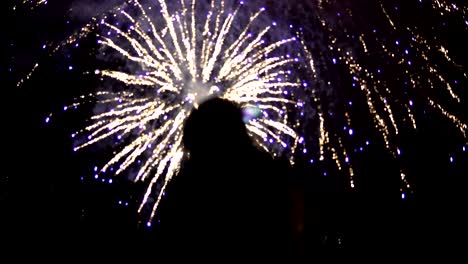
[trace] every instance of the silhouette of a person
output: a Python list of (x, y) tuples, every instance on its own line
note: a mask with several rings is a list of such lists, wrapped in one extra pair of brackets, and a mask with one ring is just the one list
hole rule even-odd
[(216, 98), (205, 102), (192, 112), (185, 123), (183, 141), (188, 157), (181, 169), (180, 174), (173, 179), (167, 189), (165, 198), (162, 202), (160, 213), (160, 226), (163, 231), (164, 243), (168, 251), (175, 250), (173, 257), (184, 257), (188, 255), (192, 260), (198, 258), (204, 260), (212, 259), (221, 261), (230, 260), (246, 260), (254, 258), (265, 261), (285, 257), (288, 250), (288, 233), (290, 229), (290, 200), (288, 194), (288, 182), (289, 164), (276, 161), (268, 154), (257, 149), (249, 137), (242, 116), (242, 111), (237, 105), (227, 100)]

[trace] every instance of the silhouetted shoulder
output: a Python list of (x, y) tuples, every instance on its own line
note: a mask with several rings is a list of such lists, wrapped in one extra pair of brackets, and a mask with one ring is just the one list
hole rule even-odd
[[(169, 184), (160, 211), (162, 229), (169, 244), (184, 251), (196, 252), (206, 256), (206, 248), (210, 248), (210, 252), (218, 252), (225, 255), (256, 256), (267, 254), (259, 249), (258, 244), (272, 252), (280, 252), (288, 229), (288, 183), (289, 173), (287, 161), (273, 159), (270, 154), (256, 148), (248, 135), (242, 116), (242, 111), (235, 103), (222, 99), (210, 99), (192, 111), (185, 124), (183, 142), (187, 154), (180, 171)], [(205, 242), (200, 243), (199, 238), (203, 238)]]

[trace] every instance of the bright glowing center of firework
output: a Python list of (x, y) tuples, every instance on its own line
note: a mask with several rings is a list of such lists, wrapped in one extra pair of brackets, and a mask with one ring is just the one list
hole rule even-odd
[(219, 95), (221, 91), (219, 87), (210, 84), (198, 82), (191, 82), (186, 85), (186, 89), (187, 95), (186, 100), (193, 103), (194, 107), (197, 108), (200, 104), (209, 99)]

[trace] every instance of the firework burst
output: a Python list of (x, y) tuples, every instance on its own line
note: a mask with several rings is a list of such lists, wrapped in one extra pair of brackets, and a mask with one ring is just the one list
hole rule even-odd
[[(258, 22), (265, 8), (245, 17), (242, 4), (232, 8), (223, 1), (212, 1), (206, 11), (194, 1), (181, 1), (171, 5), (161, 0), (157, 7), (144, 5), (137, 1), (130, 1), (115, 12), (97, 21), (98, 41), (107, 57), (122, 58), (129, 63), (126, 69), (99, 69), (94, 72), (104, 78), (123, 84), (124, 89), (117, 91), (107, 89), (96, 93), (97, 109), (105, 109), (91, 117), (91, 124), (73, 135), (80, 143), (75, 147), (75, 151), (111, 138), (122, 142), (114, 156), (100, 169), (100, 173), (106, 173), (111, 168), (116, 167), (114, 175), (122, 174), (138, 163), (138, 171), (132, 178), (136, 181), (146, 182), (148, 187), (141, 202), (140, 213), (148, 203), (152, 204), (151, 222), (168, 182), (176, 175), (184, 155), (182, 143), (182, 129), (184, 121), (194, 107), (207, 98), (215, 96), (236, 102), (243, 106), (258, 109), (261, 114), (250, 120), (246, 125), (250, 134), (258, 146), (276, 155), (286, 154), (293, 163), (293, 155), (300, 141), (296, 128), (301, 124), (291, 121), (291, 110), (301, 107), (294, 95), (300, 92), (302, 85), (292, 73), (295, 64), (299, 63), (299, 58), (286, 52), (291, 45), (301, 46), (295, 37), (275, 40), (271, 33), (273, 25)], [(156, 7), (158, 15), (150, 15)]]
[[(241, 104), (257, 118), (246, 119), (247, 128), (257, 145), (275, 155), (286, 155), (293, 164), (299, 147), (302, 160), (315, 164), (332, 161), (333, 166), (348, 176), (348, 185), (352, 190), (360, 185), (354, 163), (371, 142), (371, 134), (375, 132), (386, 150), (397, 163), (401, 163), (405, 146), (401, 143), (409, 132), (418, 130), (419, 120), (429, 113), (441, 117), (454, 127), (466, 142), (467, 126), (464, 105), (467, 76), (463, 61), (459, 61), (450, 48), (432, 29), (446, 26), (445, 21), (466, 33), (468, 8), (449, 1), (408, 1), (404, 3), (363, 0), (351, 3), (340, 1), (275, 1), (269, 17), (263, 8), (253, 8), (242, 2), (235, 4), (229, 1), (155, 1), (149, 3), (131, 0), (116, 6), (103, 15), (93, 17), (90, 22), (50, 51), (55, 53), (85, 37), (96, 34), (101, 48), (99, 58), (107, 65), (94, 73), (107, 84), (92, 96), (97, 109), (88, 126), (72, 135), (77, 140), (75, 151), (111, 141), (115, 149), (114, 156), (95, 172), (129, 176), (132, 180), (145, 182), (148, 188), (141, 202), (140, 212), (149, 206), (153, 218), (166, 185), (176, 175), (184, 155), (181, 143), (181, 128), (190, 111), (206, 98), (218, 96)], [(428, 22), (416, 23), (401, 16), (402, 10), (410, 7), (434, 19)], [(402, 199), (413, 190), (405, 168), (402, 164), (400, 170)], [(304, 28), (291, 25), (284, 31), (270, 17), (289, 16)], [(76, 107), (89, 99), (85, 95), (67, 108)], [(29, 79), (40, 64), (35, 64), (34, 68), (18, 85)], [(112, 67), (116, 60), (123, 62), (124, 66)], [(374, 14), (368, 15), (362, 5), (366, 5)], [(286, 32), (293, 32), (294, 37), (284, 37)]]

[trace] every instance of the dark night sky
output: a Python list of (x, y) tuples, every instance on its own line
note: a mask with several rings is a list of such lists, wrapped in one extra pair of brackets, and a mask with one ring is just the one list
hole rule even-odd
[[(78, 73), (93, 67), (79, 60), (86, 60), (85, 48), (69, 51), (71, 58), (49, 56), (42, 49), (43, 44), (62, 40), (82, 22), (74, 18), (67, 25), (69, 1), (50, 1), (49, 7), (34, 11), (20, 10), (11, 13), (11, 5), (2, 2), (3, 25), (0, 47), (0, 79), (2, 90), (4, 123), (2, 127), (3, 149), (0, 204), (6, 206), (1, 215), (6, 215), (4, 227), (10, 238), (19, 238), (31, 243), (43, 241), (43, 237), (60, 240), (68, 237), (75, 241), (102, 243), (132, 237), (136, 245), (145, 244), (149, 247), (156, 245), (150, 229), (138, 224), (139, 218), (135, 212), (135, 202), (141, 192), (139, 185), (118, 179), (113, 185), (97, 183), (80, 177), (89, 174), (96, 161), (104, 161), (106, 157), (102, 152), (73, 153), (70, 133), (82, 124), (93, 109), (67, 115), (59, 115), (46, 127), (44, 117), (50, 112), (60, 108), (74, 97), (97, 86), (94, 79)], [(466, 247), (466, 198), (467, 154), (459, 151), (455, 164), (448, 162), (448, 153), (462, 144), (458, 135), (441, 119), (420, 112), (419, 130), (405, 136), (402, 144), (405, 148), (404, 164), (414, 187), (414, 193), (402, 201), (399, 189), (399, 168), (380, 144), (373, 145), (354, 163), (360, 183), (358, 191), (349, 192), (342, 176), (331, 171), (328, 177), (322, 177), (323, 167), (306, 165), (296, 167), (297, 174), (303, 177), (306, 190), (306, 233), (311, 260), (320, 257), (338, 259), (354, 253), (366, 256), (368, 248), (391, 248), (396, 256), (428, 257), (435, 252), (460, 253), (460, 248)], [(32, 80), (18, 88), (15, 83), (39, 60), (44, 61)], [(456, 54), (466, 63), (466, 50), (454, 44)], [(452, 33), (446, 37), (450, 40), (462, 37)], [(67, 71), (68, 64), (79, 65), (72, 71)], [(93, 43), (85, 43), (81, 45), (94, 49)], [(118, 201), (129, 202), (129, 206), (118, 205)], [(108, 239), (98, 240), (100, 233)], [(367, 121), (361, 120), (363, 127)]]

